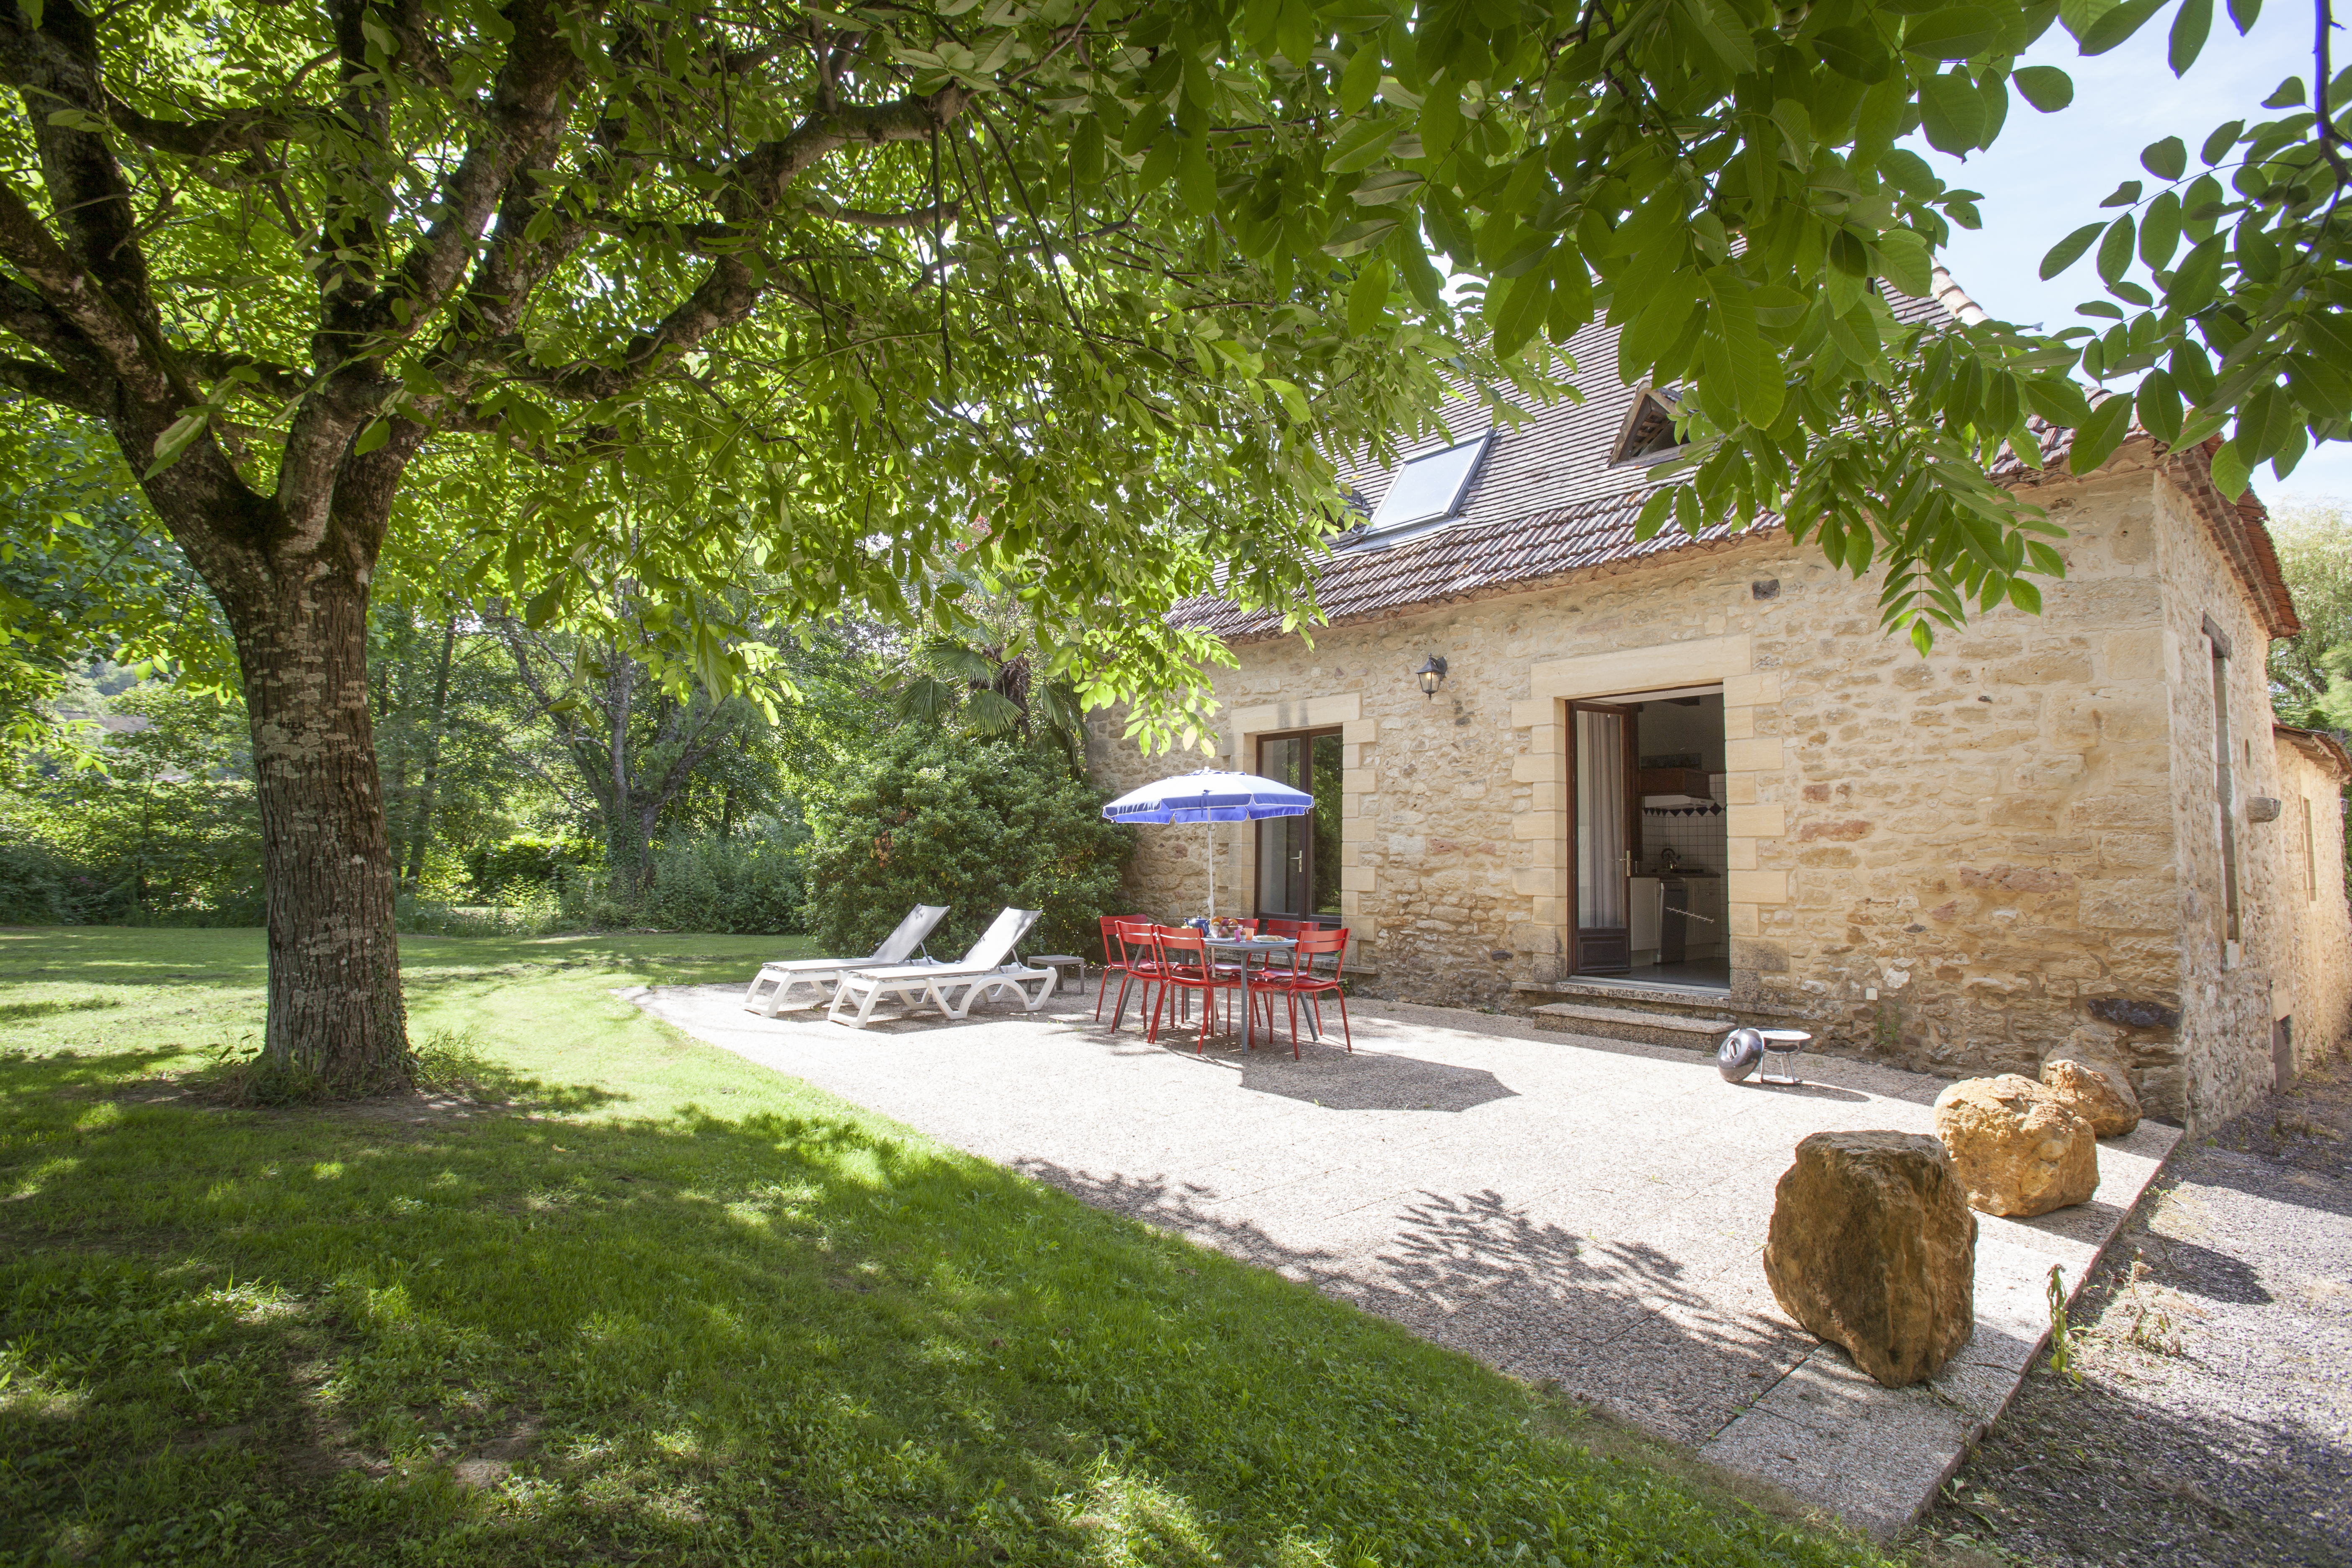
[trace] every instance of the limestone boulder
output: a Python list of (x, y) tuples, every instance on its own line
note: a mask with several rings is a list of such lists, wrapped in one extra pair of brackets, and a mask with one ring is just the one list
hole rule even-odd
[(1763, 1261), (1768, 1280), (1781, 1307), (1809, 1331), (1844, 1349), (1856, 1364), (1885, 1386), (1902, 1387), (1932, 1378), (1973, 1333), (1973, 1270), (1978, 1223), (1949, 1154), (1935, 1138), (1893, 1131), (1853, 1131), (1814, 1133), (1797, 1145), (1795, 1162), (1779, 1181)]
[(2137, 1129), (2142, 1113), (2136, 1095), (2121, 1070), (2059, 1058), (2045, 1064), (2040, 1076), (2042, 1087), (2090, 1123), (2096, 1137), (2104, 1138), (2126, 1135)]
[(2097, 1186), (2096, 1143), (2091, 1124), (2039, 1082), (2014, 1073), (1993, 1078), (1965, 1079), (1948, 1086), (1938, 1097), (1934, 1109), (1936, 1133), (1948, 1150), (1973, 1207), (1998, 1215), (2030, 1217), (2087, 1200)]

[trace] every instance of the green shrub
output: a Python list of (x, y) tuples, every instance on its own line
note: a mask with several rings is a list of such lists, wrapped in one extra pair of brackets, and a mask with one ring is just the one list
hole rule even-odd
[(464, 863), (476, 897), (489, 902), (513, 899), (527, 889), (553, 890), (570, 873), (602, 862), (601, 847), (591, 839), (518, 836), (498, 843), (476, 846), (465, 851)]
[(258, 813), (249, 784), (200, 778), (124, 784), (100, 775), (77, 775), (18, 795), (0, 823), (0, 920), (9, 923), (142, 923), (208, 926), (256, 925), (265, 919)]
[(754, 833), (721, 838), (714, 836), (662, 843), (653, 850), (651, 887), (635, 912), (635, 922), (661, 929), (732, 934), (789, 934), (801, 932), (805, 898), (803, 854), (807, 834), (796, 822), (782, 822)]
[(109, 884), (45, 843), (0, 832), (0, 925), (84, 924), (111, 918), (114, 910), (128, 902), (128, 888)]
[(1070, 774), (1065, 759), (1011, 741), (903, 741), (883, 759), (868, 780), (820, 819), (808, 856), (808, 928), (830, 952), (869, 952), (916, 903), (947, 904), (950, 911), (927, 943), (934, 957), (961, 953), (1006, 905), (1044, 910), (1023, 950), (1091, 953), (1099, 947), (1097, 920), (1119, 903), (1121, 869), (1132, 853), (1132, 829), (1108, 823), (1098, 815), (1105, 795)]

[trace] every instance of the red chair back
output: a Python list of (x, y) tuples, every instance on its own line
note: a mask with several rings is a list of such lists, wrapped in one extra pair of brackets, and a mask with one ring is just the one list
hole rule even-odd
[(1344, 964), (1349, 932), (1344, 928), (1330, 929), (1310, 928), (1299, 932), (1294, 952), (1296, 963), (1302, 977), (1313, 967), (1314, 960), (1327, 955), (1333, 958), (1333, 966), (1323, 978), (1336, 985)]
[(1119, 933), (1119, 927), (1135, 918), (1128, 916), (1101, 916), (1098, 921), (1102, 951), (1102, 963), (1105, 967), (1119, 966), (1124, 963), (1126, 955)]
[(1152, 929), (1152, 940), (1158, 956), (1170, 973), (1197, 978), (1206, 973), (1208, 962), (1205, 936), (1195, 929), (1184, 926), (1159, 926)]
[(1303, 930), (1313, 929), (1305, 922), (1285, 919), (1265, 918), (1257, 923), (1264, 933), (1286, 937), (1297, 937)]

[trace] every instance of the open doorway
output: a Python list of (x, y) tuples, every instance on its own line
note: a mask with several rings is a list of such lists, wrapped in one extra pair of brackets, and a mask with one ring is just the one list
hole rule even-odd
[(1723, 697), (1719, 685), (1638, 693), (1570, 705), (1570, 973), (1584, 977), (1727, 991), (1729, 979), (1726, 887), (1727, 868)]

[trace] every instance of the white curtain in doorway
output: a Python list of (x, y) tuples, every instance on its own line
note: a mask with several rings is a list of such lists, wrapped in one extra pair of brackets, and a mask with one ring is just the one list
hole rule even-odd
[(1621, 714), (1580, 710), (1575, 711), (1577, 924), (1586, 930), (1622, 928), (1629, 925), (1624, 875), (1627, 811), (1623, 720)]

